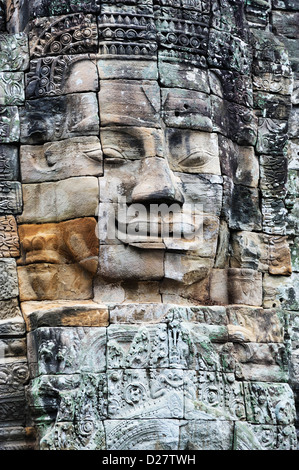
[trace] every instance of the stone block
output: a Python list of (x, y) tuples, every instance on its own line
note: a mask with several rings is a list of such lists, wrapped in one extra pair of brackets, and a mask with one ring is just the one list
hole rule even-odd
[(179, 433), (180, 427), (178, 421), (171, 419), (154, 419), (118, 420), (113, 419), (109, 420), (106, 420), (104, 424), (107, 442), (107, 450), (119, 450), (123, 449), (130, 450), (153, 450), (158, 448), (164, 450), (174, 450), (178, 449), (179, 439)]
[(295, 411), (293, 399), (293, 392), (288, 384), (271, 384), (255, 382), (244, 384), (247, 408), (247, 421), (253, 424), (268, 424), (287, 425), (292, 424), (295, 416)]
[(186, 203), (198, 205), (198, 209), (202, 206), (203, 213), (218, 216), (220, 215), (222, 203), (222, 195), (223, 191), (222, 186), (222, 177), (217, 175), (204, 174), (200, 174), (174, 173), (180, 180), (178, 186), (184, 197)]
[(257, 136), (258, 119), (250, 108), (223, 99), (215, 95), (211, 95), (212, 116), (213, 124), (213, 131), (218, 132), (231, 139), (240, 145), (249, 146), (255, 145)]
[(92, 52), (96, 52), (97, 46), (97, 29), (96, 16), (89, 14), (76, 13), (72, 14), (45, 18), (38, 18), (29, 22), (28, 27), (30, 55), (32, 58), (50, 55), (71, 54), (79, 54)]
[(286, 383), (289, 379), (289, 372), (286, 357), (286, 351), (283, 343), (265, 343), (243, 342), (237, 342), (233, 343), (233, 349), (232, 354), (235, 361), (236, 367), (235, 373), (245, 381), (254, 382), (260, 382), (268, 384)]
[(24, 74), (21, 72), (0, 72), (0, 106), (8, 106), (23, 105), (25, 100), (24, 83)]
[(260, 154), (273, 155), (280, 155), (284, 154), (285, 148), (287, 141), (287, 129), (288, 127), (286, 122), (275, 119), (265, 118), (259, 118), (258, 134), (257, 141), (256, 149)]
[(176, 128), (172, 129), (168, 128), (166, 131), (166, 142), (167, 156), (171, 169), (174, 171), (190, 173), (204, 173), (221, 175), (220, 167), (218, 141), (217, 134), (213, 133), (203, 132), (186, 129), (180, 129)]
[(56, 15), (71, 13), (81, 12), (86, 13), (96, 13), (99, 11), (99, 7), (100, 3), (99, 0), (89, 0), (85, 1), (77, 0), (65, 0), (61, 1), (55, 0), (48, 0), (41, 2), (38, 0), (29, 0), (29, 5), (26, 5), (29, 10), (30, 18), (45, 17)]
[(161, 302), (161, 297), (159, 287), (159, 281), (128, 281), (112, 283), (104, 280), (97, 276), (94, 280), (94, 300), (98, 302), (111, 303), (111, 302), (136, 303), (148, 302), (150, 303), (155, 302), (157, 303)]
[(161, 82), (162, 86), (168, 88), (184, 88), (209, 94), (210, 90), (207, 70), (198, 67), (194, 65), (182, 62), (177, 63), (163, 60), (159, 60), (159, 70)]
[(99, 138), (95, 136), (87, 136), (85, 137), (75, 137), (55, 142), (46, 143), (42, 145), (22, 145), (20, 149), (20, 162), (22, 178), (22, 183), (37, 183), (47, 181), (55, 181), (78, 176), (99, 176), (103, 174), (102, 150)]
[(27, 331), (31, 331), (40, 327), (98, 327), (108, 326), (109, 316), (107, 307), (91, 300), (81, 301), (69, 301), (57, 300), (56, 302), (46, 301), (37, 302), (33, 301), (21, 302), (21, 308), (26, 324)]
[(26, 33), (18, 33), (16, 34), (1, 34), (0, 37), (0, 52), (1, 50), (0, 68), (1, 71), (11, 71), (15, 72), (19, 71), (23, 71), (27, 69), (29, 64), (28, 37)]
[(216, 418), (215, 420), (206, 420), (202, 419), (185, 421), (180, 430), (180, 441), (179, 450), (187, 450), (191, 448), (198, 451), (207, 450), (214, 450), (219, 451), (232, 449), (233, 435), (233, 423), (229, 421), (220, 420)]
[(0, 277), (1, 287), (0, 300), (5, 300), (14, 298), (19, 295), (18, 282), (16, 267), (16, 263), (15, 259), (11, 258), (0, 259)]
[(20, 123), (18, 107), (16, 106), (0, 106), (0, 143), (15, 143), (19, 141), (20, 135)]
[(285, 235), (286, 233), (287, 215), (287, 211), (284, 200), (274, 196), (275, 197), (262, 197), (261, 204), (261, 209), (263, 221), (263, 231), (268, 234), (279, 235)]
[(0, 147), (0, 181), (14, 181), (18, 180), (19, 173), (18, 150), (16, 146), (10, 144), (8, 145), (2, 144)]
[[(254, 91), (270, 93), (277, 93), (283, 95), (292, 95), (292, 91), (293, 85), (292, 81), (291, 76), (285, 76), (281, 73), (282, 74), (277, 74), (269, 72), (265, 72), (258, 75), (253, 75), (253, 87)], [(275, 100), (275, 96), (273, 96), (273, 100)]]
[(111, 126), (101, 128), (100, 133), (101, 142), (105, 159), (111, 162), (121, 163), (122, 160), (137, 160), (149, 157), (163, 157), (164, 153), (163, 140), (163, 136), (160, 129), (128, 126)]
[(219, 372), (195, 371), (187, 371), (188, 380), (185, 390), (185, 417), (190, 423), (194, 420), (202, 420), (208, 423), (216, 419), (218, 420), (220, 427), (222, 421), (233, 421), (246, 418), (243, 385), (236, 381), (228, 374), (223, 374)]
[(265, 274), (263, 281), (263, 289), (264, 297), (263, 304), (264, 308), (282, 308), (288, 310), (298, 310), (298, 288), (299, 274), (295, 272), (291, 274), (293, 275), (287, 277), (283, 276), (274, 276), (269, 274)]
[(0, 184), (0, 214), (5, 215), (16, 215), (22, 213), (22, 194), (21, 183), (14, 181), (2, 181)]
[(17, 258), (19, 255), (19, 240), (16, 221), (13, 215), (9, 215), (5, 216), (0, 216), (0, 258)]
[(18, 223), (38, 223), (57, 222), (74, 218), (93, 216), (97, 213), (98, 201), (98, 182), (96, 177), (85, 177), (71, 178), (55, 182), (51, 182), (32, 184), (24, 184), (22, 188), (23, 190), (24, 209), (22, 215), (18, 217)]
[(28, 357), (31, 377), (50, 374), (57, 375), (63, 374), (86, 373), (90, 372), (95, 374), (104, 371), (106, 367), (106, 354), (105, 350), (106, 342), (106, 328), (80, 327), (43, 327), (28, 333)]
[(165, 277), (166, 279), (170, 279), (181, 282), (186, 285), (190, 285), (202, 280), (206, 277), (208, 277), (214, 264), (214, 260), (209, 258), (201, 258), (193, 254), (189, 255), (190, 254), (172, 253), (166, 252), (164, 261)]
[(169, 364), (169, 356), (167, 326), (164, 322), (159, 324), (125, 325), (126, 324), (119, 325), (113, 324), (108, 327), (107, 332), (107, 365), (108, 369), (148, 369), (167, 368)]
[(0, 371), (2, 379), (0, 388), (1, 392), (1, 398), (11, 398), (16, 397), (24, 395), (24, 386), (27, 381), (29, 377), (29, 373), (27, 363), (25, 358), (22, 360), (18, 359), (13, 361), (14, 362), (8, 360), (4, 363), (0, 363)]
[(259, 207), (259, 193), (258, 189), (239, 184), (234, 184), (232, 180), (228, 177), (224, 177), (223, 194), (224, 195), (222, 212), (228, 224), (229, 228), (236, 230), (257, 230), (257, 231), (261, 230), (262, 216)]
[(27, 101), (26, 100), (25, 107), (20, 110), (21, 143), (28, 144), (41, 144), (45, 142), (67, 139), (72, 137), (98, 135), (99, 131), (98, 102), (95, 93), (80, 93), (50, 98), (48, 97)]
[(267, 271), (271, 274), (289, 275), (292, 271), (291, 263), (290, 250), (286, 236), (275, 236), (264, 234), (243, 231), (234, 233), (232, 237), (231, 248), (231, 258), (230, 263), (231, 267), (236, 267), (256, 269), (260, 271), (267, 272)]
[(78, 92), (87, 92), (98, 91), (98, 80), (96, 64), (92, 61), (88, 55), (79, 55), (60, 55), (56, 57), (50, 57), (35, 59), (30, 61), (30, 68), (28, 73), (26, 73), (26, 99), (47, 97)]
[(20, 225), (19, 230), (21, 249), (21, 256), (17, 264), (24, 265), (43, 262), (48, 263), (61, 264), (66, 263), (68, 264), (77, 263), (84, 269), (94, 274), (97, 268), (98, 246), (98, 241), (96, 231), (96, 219), (87, 217), (58, 223)]
[(234, 304), (240, 304), (261, 306), (263, 301), (262, 280), (262, 273), (254, 270), (250, 269), (229, 268), (228, 273), (228, 287), (229, 303)]
[(279, 95), (266, 92), (262, 91), (256, 91), (254, 94), (254, 101), (253, 106), (256, 111), (256, 115), (266, 118), (282, 120), (287, 120), (291, 110), (291, 97), (288, 95)]
[(25, 427), (25, 413), (24, 411), (26, 407), (26, 401), (24, 393), (17, 396), (9, 397), (1, 397), (0, 402), (0, 419), (4, 426), (4, 429), (7, 429), (7, 427), (13, 427), (20, 426)]
[(175, 418), (183, 418), (184, 397), (183, 392), (184, 380), (183, 371), (169, 369), (149, 370), (142, 369), (110, 370), (107, 371), (108, 381), (108, 417), (111, 419), (119, 418), (134, 419), (150, 418), (152, 417), (160, 419)]
[(235, 306), (228, 306), (226, 310), (228, 319), (228, 330), (229, 340), (235, 343), (239, 342), (268, 343), (283, 343), (284, 337), (284, 333), (282, 325), (275, 309), (266, 309), (253, 307)]
[[(1, 337), (19, 337), (25, 335), (25, 324), (18, 303), (18, 299), (14, 298), (7, 300), (0, 300), (0, 333)], [(20, 355), (20, 349), (18, 347), (15, 355)], [(22, 356), (26, 354), (26, 352), (24, 348), (21, 352)], [(3, 354), (4, 352), (0, 346), (1, 353)]]
[(162, 88), (162, 101), (163, 119), (167, 127), (195, 129), (208, 132), (212, 132), (212, 115), (210, 99), (209, 95), (200, 92), (178, 88)]
[[(121, 124), (125, 126), (150, 127), (160, 127), (160, 91), (157, 81), (135, 80), (104, 80), (101, 84), (101, 88), (98, 95), (99, 101), (101, 126), (113, 125), (117, 125)], [(113, 100), (110, 99), (113, 95)]]
[(218, 137), (219, 155), (222, 174), (231, 178), (235, 184), (241, 184), (252, 187), (257, 187), (259, 180), (259, 163), (258, 158), (254, 151), (254, 147), (248, 147), (239, 145), (219, 133)]
[(289, 426), (279, 426), (268, 424), (250, 424), (247, 422), (238, 421), (236, 424), (234, 432), (234, 443), (233, 450), (262, 450), (266, 451), (277, 450), (295, 450), (297, 447), (297, 439), (295, 427), (293, 425)]
[(8, 450), (12, 451), (19, 450), (36, 450), (35, 440), (36, 436), (34, 428), (32, 427), (13, 426), (13, 427), (7, 426), (9, 427), (0, 427), (0, 450)]
[(81, 267), (80, 264), (63, 264), (41, 263), (36, 263), (18, 267), (18, 276), (20, 296), (21, 301), (61, 300), (85, 300), (93, 298), (92, 284), (93, 274)]
[(250, 77), (246, 75), (242, 75), (236, 72), (226, 70), (218, 69), (209, 70), (209, 81), (211, 89), (212, 94), (214, 94), (225, 100), (231, 101), (243, 106), (252, 107), (253, 103), (253, 96), (252, 81)]

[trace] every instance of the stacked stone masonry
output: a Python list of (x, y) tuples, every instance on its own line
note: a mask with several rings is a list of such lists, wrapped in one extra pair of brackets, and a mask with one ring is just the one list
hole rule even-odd
[[(163, 0), (0, 0), (0, 450), (297, 450), (299, 432), (299, 157), (298, 119), (299, 115), (299, 0)], [(161, 215), (153, 219), (158, 233), (149, 239), (148, 210), (153, 204), (179, 208), (180, 222), (169, 211), (170, 233), (164, 233)], [(179, 225), (185, 235), (178, 238), (172, 236)]]

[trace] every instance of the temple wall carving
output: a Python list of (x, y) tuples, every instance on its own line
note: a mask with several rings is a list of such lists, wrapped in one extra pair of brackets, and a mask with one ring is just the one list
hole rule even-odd
[(299, 0), (15, 0), (0, 0), (0, 449), (69, 450), (296, 450), (299, 430), (299, 194), (299, 139), (298, 128), (299, 106)]

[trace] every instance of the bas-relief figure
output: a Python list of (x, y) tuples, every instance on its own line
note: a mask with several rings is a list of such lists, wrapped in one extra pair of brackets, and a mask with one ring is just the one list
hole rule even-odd
[[(291, 46), (293, 3), (284, 1), (287, 15), (272, 10), (276, 30), (269, 32), (271, 3), (217, 0), (179, 1), (73, 1), (53, 2), (34, 0), (21, 3), (8, 1), (0, 58), (0, 137), (1, 141), (0, 168), (0, 296), (0, 440), (2, 448), (129, 450), (162, 450), (297, 449), (295, 400), (298, 383), (297, 335), (298, 279), (296, 264), (296, 182), (298, 168), (293, 160), (288, 172), (288, 121), (290, 116), (292, 146), (297, 145), (292, 116), (297, 67)], [(150, 212), (157, 204), (164, 213)]]

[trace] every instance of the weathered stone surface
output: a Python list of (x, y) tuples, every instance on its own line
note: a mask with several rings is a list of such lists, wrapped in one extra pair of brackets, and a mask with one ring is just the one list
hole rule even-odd
[(288, 127), (286, 122), (274, 119), (266, 118), (259, 118), (258, 135), (256, 148), (259, 153), (269, 155), (283, 154), (287, 140), (287, 129)]
[(252, 187), (257, 187), (259, 180), (259, 163), (258, 158), (255, 154), (254, 147), (241, 146), (219, 134), (218, 137), (219, 154), (222, 174), (223, 174), (231, 178), (235, 184), (241, 184)]
[(98, 87), (98, 80), (96, 64), (90, 60), (89, 55), (60, 55), (56, 57), (49, 57), (32, 60), (30, 63), (30, 69), (26, 76), (26, 99), (37, 98), (79, 92), (84, 92), (97, 91)]
[(102, 161), (102, 151), (100, 142), (98, 137), (94, 136), (76, 137), (55, 142), (46, 143), (42, 145), (22, 145), (20, 149), (20, 162), (22, 178), (22, 183), (37, 183), (47, 181), (55, 181), (78, 176), (99, 176), (103, 174)]
[(96, 93), (80, 93), (50, 98), (47, 97), (25, 102), (25, 107), (20, 110), (21, 142), (25, 144), (35, 144), (81, 136), (97, 135), (99, 131), (98, 107)]
[(26, 324), (27, 331), (31, 331), (37, 328), (44, 327), (52, 327), (56, 326), (67, 327), (99, 327), (108, 326), (108, 311), (107, 307), (90, 300), (82, 301), (80, 302), (59, 300), (55, 302), (47, 301), (38, 302), (34, 301), (21, 302), (21, 308)]
[(164, 87), (171, 88), (185, 88), (209, 94), (210, 90), (207, 71), (191, 64), (181, 63), (176, 63), (160, 60), (158, 64), (161, 78), (161, 83)]
[(16, 146), (8, 144), (7, 145), (3, 144), (4, 145), (0, 145), (0, 181), (17, 181), (19, 173), (18, 150)]
[(50, 1), (45, 1), (41, 2), (38, 0), (29, 0), (29, 5), (26, 7), (29, 8), (30, 17), (34, 18), (55, 15), (80, 12), (89, 13), (89, 12), (94, 13), (98, 12), (100, 4), (99, 0), (89, 0), (85, 1), (77, 0), (68, 0), (56, 1), (58, 0)]
[[(18, 429), (32, 423), (37, 433), (37, 448), (48, 450), (165, 450), (296, 449), (294, 404), (298, 401), (298, 359), (297, 239), (299, 234), (298, 213), (298, 54), (294, 24), (298, 15), (293, 1), (251, 0), (243, 3), (230, 0), (150, 0), (101, 3), (97, 0), (25, 0), (21, 2), (7, 0), (7, 31), (29, 31), (31, 63), (20, 35), (4, 34), (0, 49), (0, 99), (2, 103), (0, 165), (0, 286), (0, 435), (5, 447), (27, 445)], [(26, 102), (21, 88), (24, 75), (26, 79)], [(30, 378), (26, 358), (26, 326)], [(19, 147), (21, 159), (20, 175), (17, 163)], [(24, 212), (22, 204), (21, 187), (23, 183)], [(17, 234), (14, 214), (19, 225)]]
[(234, 450), (264, 450), (264, 451), (276, 449), (285, 450), (295, 450), (297, 447), (297, 440), (295, 428), (294, 426), (276, 426), (265, 424), (257, 425), (239, 421), (236, 425), (234, 433)]
[(28, 38), (27, 34), (23, 33), (18, 33), (16, 34), (1, 34), (0, 37), (0, 52), (1, 50), (0, 68), (1, 71), (23, 71), (27, 69), (29, 63)]
[(172, 129), (168, 128), (166, 131), (166, 142), (167, 154), (171, 170), (176, 171), (190, 173), (196, 173), (221, 174), (220, 168), (218, 142), (217, 134), (213, 133), (193, 131), (192, 130)]
[(253, 97), (252, 82), (251, 78), (245, 75), (241, 75), (238, 73), (230, 71), (218, 69), (209, 70), (209, 81), (212, 93), (226, 100), (235, 102), (241, 105), (245, 106), (252, 107), (253, 103)]
[(164, 148), (163, 143), (163, 135), (160, 129), (158, 129), (130, 126), (110, 126), (108, 127), (101, 128), (100, 135), (103, 152), (106, 160), (119, 163), (123, 160), (137, 160), (149, 157), (163, 157), (163, 152)]
[(210, 98), (209, 95), (199, 92), (191, 90), (191, 91), (178, 88), (162, 88), (162, 95), (163, 120), (168, 127), (177, 127), (200, 130), (210, 132), (212, 131), (211, 110)]
[(20, 450), (36, 450), (36, 441), (35, 443), (36, 435), (34, 427), (19, 427), (15, 426), (13, 427), (6, 427), (0, 428), (0, 450), (7, 450), (11, 451)]
[(15, 258), (19, 256), (19, 239), (15, 217), (11, 215), (6, 216), (0, 216), (0, 258), (4, 258), (11, 257)]
[(229, 227), (236, 230), (261, 230), (262, 216), (259, 207), (259, 192), (257, 188), (248, 187), (241, 184), (234, 184), (232, 180), (228, 177), (224, 177), (223, 192), (224, 198), (222, 211)]
[(66, 328), (54, 327), (44, 327), (28, 333), (28, 347), (30, 374), (34, 377), (44, 374), (73, 374), (81, 372), (85, 372), (98, 373), (104, 371), (106, 367), (106, 329), (101, 327), (97, 328), (71, 327)]
[(13, 143), (18, 142), (20, 135), (20, 123), (18, 107), (16, 106), (0, 106), (0, 143)]
[(78, 263), (82, 268), (94, 273), (96, 272), (98, 260), (98, 241), (96, 231), (96, 220), (90, 217), (80, 218), (59, 223), (19, 225), (19, 232), (21, 248), (20, 258), (17, 263), (21, 265), (26, 265), (39, 262), (44, 262), (56, 264), (71, 263)]
[(24, 184), (22, 188), (23, 190), (24, 209), (22, 214), (18, 218), (18, 223), (56, 222), (79, 217), (93, 216), (97, 213), (98, 199), (98, 185), (97, 178), (93, 177), (78, 177), (54, 182), (31, 184)]
[(83, 300), (92, 298), (92, 282), (93, 274), (81, 267), (80, 264), (63, 264), (41, 263), (35, 263), (24, 266), (18, 266), (18, 278), (21, 301), (58, 300)]
[[(253, 88), (254, 90), (272, 93), (278, 93), (284, 95), (292, 95), (293, 84), (290, 76), (284, 76), (283, 74), (267, 73), (261, 73), (261, 74), (253, 76)], [(276, 100), (275, 96), (273, 96), (273, 100)]]
[(14, 181), (2, 181), (0, 184), (0, 214), (7, 215), (12, 215), (12, 214), (16, 215), (22, 213), (22, 192), (21, 183)]
[(211, 95), (212, 114), (213, 122), (213, 130), (220, 133), (236, 142), (237, 144), (248, 146), (255, 145), (257, 136), (258, 119), (250, 108), (225, 100), (215, 95)]
[(231, 256), (230, 265), (233, 267), (240, 267), (244, 268), (257, 269), (261, 271), (267, 271), (271, 274), (282, 275), (287, 275), (291, 274), (292, 270), (290, 251), (289, 245), (286, 236), (275, 236), (251, 232), (242, 231), (233, 234), (231, 244)]
[(228, 450), (232, 448), (233, 432), (233, 423), (228, 421), (221, 420), (189, 420), (182, 425), (180, 429), (180, 443), (179, 450), (189, 450), (191, 445), (193, 450)]
[(108, 60), (104, 57), (97, 60), (97, 65), (99, 76), (101, 80), (112, 79), (120, 79), (143, 80), (158, 80), (158, 73), (157, 62), (154, 60), (146, 60), (140, 57), (140, 60), (136, 61), (133, 57), (131, 61), (129, 58), (123, 59), (121, 55), (114, 57), (109, 56)]
[(179, 424), (175, 420), (165, 419), (154, 419), (128, 420), (105, 420), (105, 428), (107, 439), (107, 450), (120, 450), (124, 449), (131, 450), (142, 450), (159, 448), (165, 450), (173, 450), (178, 448), (179, 440)]
[(163, 262), (164, 258), (164, 254), (159, 250), (141, 251), (135, 248), (120, 245), (104, 246), (100, 246), (99, 263), (99, 275), (103, 278), (111, 281), (136, 280), (153, 280), (162, 279), (164, 275), (164, 266)]
[[(159, 127), (160, 117), (160, 90), (157, 82), (146, 80), (106, 80), (101, 83), (101, 88), (98, 95), (99, 99), (100, 114), (101, 126), (105, 126), (113, 124), (117, 125), (149, 127)], [(111, 96), (115, 97), (112, 102)]]
[(287, 277), (279, 276), (275, 276), (269, 274), (265, 274), (263, 281), (264, 299), (263, 304), (264, 308), (270, 308), (281, 307), (287, 310), (298, 310), (298, 273), (294, 272), (291, 276)]
[(11, 298), (17, 297), (19, 293), (16, 267), (16, 263), (15, 259), (11, 258), (6, 258), (4, 259), (0, 259), (0, 281), (1, 285), (0, 300), (13, 299)]
[(69, 15), (37, 19), (33, 20), (29, 23), (29, 45), (31, 57), (40, 57), (50, 55), (68, 54), (92, 52), (96, 52), (97, 40), (97, 34), (96, 17), (89, 14), (75, 13)]
[(229, 302), (233, 304), (240, 304), (261, 306), (263, 301), (262, 286), (262, 275), (260, 272), (250, 269), (229, 268), (228, 273), (228, 282), (229, 298)]
[(279, 320), (275, 309), (266, 310), (262, 308), (238, 306), (228, 306), (226, 310), (228, 321), (228, 329), (229, 341), (244, 343), (242, 342), (257, 343), (282, 343), (284, 333), (282, 324)]
[[(0, 300), (0, 333), (1, 337), (11, 337), (24, 336), (25, 332), (25, 324), (21, 312), (19, 308), (18, 299), (14, 298), (7, 300)], [(24, 348), (23, 354), (26, 354), (26, 350)], [(1, 348), (1, 352), (3, 355), (3, 351)]]
[(25, 99), (24, 86), (24, 74), (21, 72), (0, 72), (0, 105), (7, 106), (18, 105), (22, 105)]

